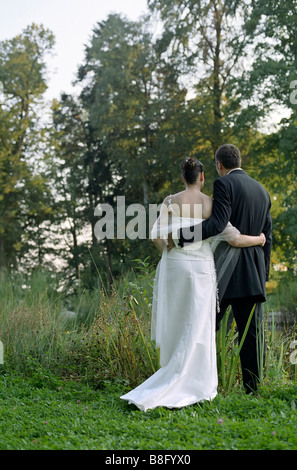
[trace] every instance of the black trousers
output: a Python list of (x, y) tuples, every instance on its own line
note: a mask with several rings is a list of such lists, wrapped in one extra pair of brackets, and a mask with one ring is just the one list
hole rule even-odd
[[(219, 328), (220, 322), (229, 306), (231, 305), (233, 314), (235, 319), (238, 331), (239, 341), (240, 342), (245, 330), (249, 317), (254, 305), (256, 305), (252, 319), (240, 353), (241, 367), (242, 368), (243, 384), (247, 393), (257, 390), (257, 385), (259, 382), (259, 352), (265, 350), (263, 330), (262, 307), (262, 303), (257, 303), (253, 297), (248, 298), (222, 299), (220, 306), (220, 311), (217, 315), (217, 331)], [(265, 362), (265, 353), (263, 353), (264, 360)], [(262, 343), (260, 346), (260, 340)]]

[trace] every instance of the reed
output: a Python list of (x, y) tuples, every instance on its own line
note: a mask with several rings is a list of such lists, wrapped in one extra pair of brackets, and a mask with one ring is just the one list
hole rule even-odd
[[(290, 345), (296, 333), (296, 327), (293, 327), (289, 330), (276, 333), (276, 328), (273, 320), (269, 329), (267, 319), (263, 323), (261, 329), (259, 323), (258, 328), (259, 333), (257, 344), (257, 355), (260, 384), (267, 381), (282, 382), (288, 379), (296, 380), (296, 364), (290, 364)], [(220, 329), (217, 334), (217, 356), (219, 383), (220, 388), (224, 392), (230, 392), (232, 388), (236, 387), (240, 384), (241, 372), (239, 361), (240, 357), (240, 351), (248, 329), (254, 310), (255, 306), (251, 312), (244, 334), (239, 343), (235, 320), (230, 324), (230, 319), (231, 309), (228, 309), (222, 320)]]
[[(157, 352), (154, 345), (150, 339), (150, 316), (148, 313), (149, 306), (143, 309), (135, 296), (131, 294), (119, 295), (117, 291), (113, 290), (112, 294), (108, 297), (104, 296), (100, 305), (99, 311), (87, 336), (89, 355), (101, 359), (101, 364), (105, 364), (104, 371), (98, 367), (99, 362), (93, 364), (96, 371), (97, 378), (113, 378), (118, 377), (126, 380), (132, 385), (136, 385), (156, 371), (159, 366)], [(134, 283), (134, 289), (138, 287)]]
[(238, 340), (238, 333), (236, 330), (236, 325), (234, 319), (229, 329), (228, 324), (231, 311), (230, 307), (228, 309), (223, 317), (221, 327), (217, 334), (217, 357), (219, 381), (222, 389), (227, 392), (230, 392), (235, 383), (236, 379), (240, 373), (239, 367), (240, 353), (243, 344), (255, 309), (255, 305), (249, 316), (247, 324), (240, 342)]

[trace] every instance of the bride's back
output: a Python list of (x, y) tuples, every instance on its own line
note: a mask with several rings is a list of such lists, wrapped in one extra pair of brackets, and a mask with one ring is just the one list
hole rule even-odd
[(208, 196), (204, 194), (198, 189), (189, 189), (175, 194), (170, 197), (170, 201), (172, 206), (173, 212), (177, 215), (181, 217), (194, 218), (200, 218), (207, 219), (211, 216), (212, 210), (212, 199)]

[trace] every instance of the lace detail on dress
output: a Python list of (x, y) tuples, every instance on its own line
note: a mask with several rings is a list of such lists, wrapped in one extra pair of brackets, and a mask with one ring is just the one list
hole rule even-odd
[(217, 280), (216, 282), (216, 309), (217, 313), (220, 313), (220, 307), (219, 292), (219, 286)]
[(172, 203), (172, 195), (169, 195), (168, 200), (168, 215), (171, 216), (172, 216), (173, 212)]

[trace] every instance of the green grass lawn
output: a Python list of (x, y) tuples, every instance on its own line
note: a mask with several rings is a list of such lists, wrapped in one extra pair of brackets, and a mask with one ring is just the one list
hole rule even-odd
[(274, 386), (267, 384), (261, 387), (257, 396), (248, 396), (240, 391), (234, 391), (227, 396), (218, 395), (213, 402), (193, 405), (183, 409), (171, 410), (160, 408), (144, 413), (120, 399), (120, 395), (127, 390), (127, 386), (114, 382), (103, 382), (101, 388), (96, 390), (84, 384), (72, 382), (64, 382), (52, 376), (35, 376), (25, 379), (18, 375), (2, 374), (0, 378), (0, 450), (208, 450), (287, 450), (297, 449), (297, 383), (289, 382)]

